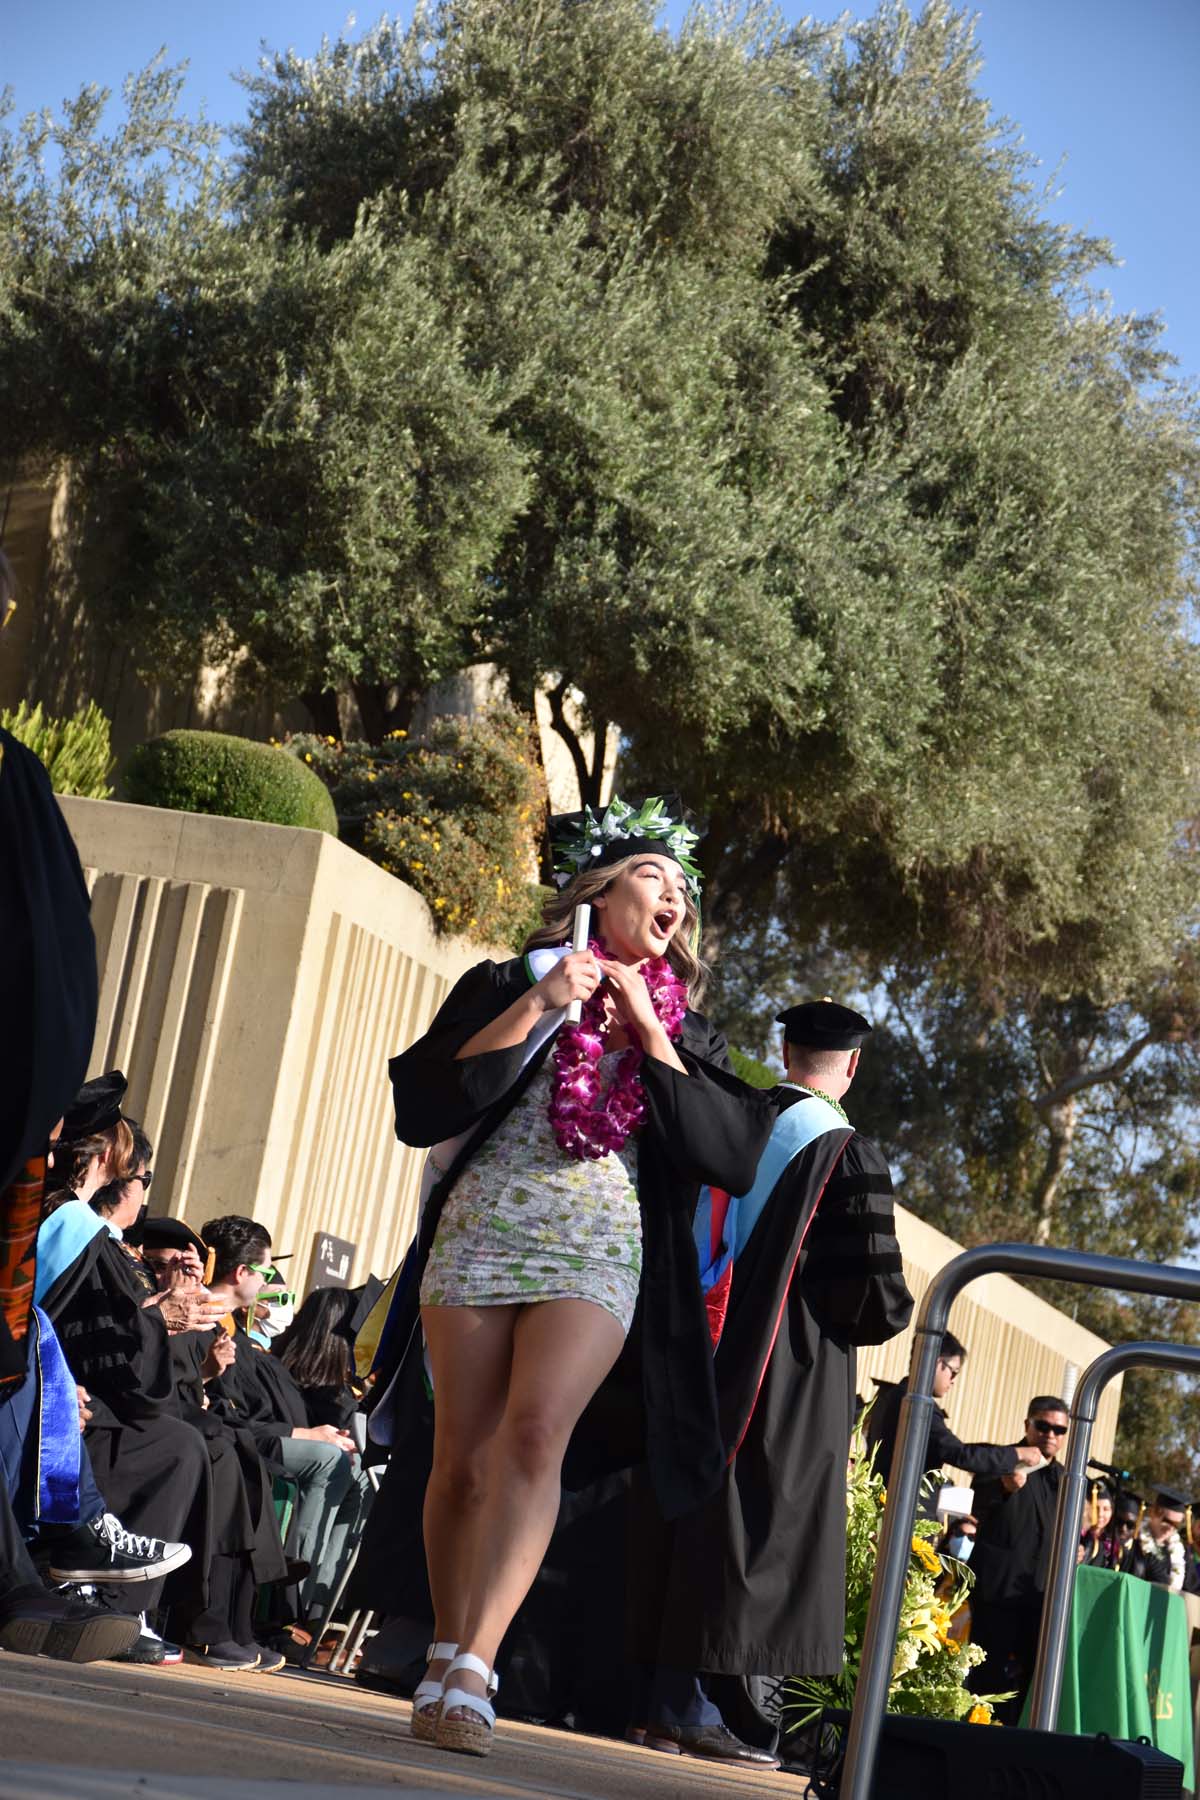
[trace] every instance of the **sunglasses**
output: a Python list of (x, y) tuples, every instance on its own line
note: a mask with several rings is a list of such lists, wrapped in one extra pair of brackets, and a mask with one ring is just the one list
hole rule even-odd
[(1056, 1424), (1044, 1419), (1036, 1419), (1031, 1421), (1033, 1428), (1038, 1432), (1060, 1436), (1065, 1435), (1069, 1429), (1068, 1425)]
[(142, 1174), (127, 1177), (128, 1183), (138, 1182), (142, 1185), (143, 1191), (148, 1191), (152, 1181), (153, 1175), (153, 1171), (147, 1171)]
[(961, 1365), (956, 1365), (939, 1356), (938, 1361), (938, 1365), (948, 1373), (952, 1381), (957, 1379), (961, 1372)]

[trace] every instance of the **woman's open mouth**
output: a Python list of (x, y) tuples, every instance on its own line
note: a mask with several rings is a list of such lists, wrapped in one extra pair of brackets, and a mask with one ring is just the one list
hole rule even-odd
[(669, 939), (676, 929), (678, 916), (674, 908), (665, 908), (655, 913), (653, 920), (653, 928), (656, 934), (665, 939)]

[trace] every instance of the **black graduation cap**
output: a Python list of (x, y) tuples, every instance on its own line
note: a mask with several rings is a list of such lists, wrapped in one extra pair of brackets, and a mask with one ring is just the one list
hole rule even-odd
[(356, 1297), (356, 1305), (350, 1318), (348, 1330), (351, 1337), (355, 1336), (365, 1323), (386, 1285), (384, 1281), (373, 1274), (369, 1274), (366, 1281), (360, 1288), (353, 1290)]
[(1156, 1489), (1153, 1504), (1163, 1509), (1184, 1513), (1191, 1507), (1192, 1501), (1190, 1497), (1168, 1487), (1160, 1487)]
[(77, 1141), (114, 1126), (121, 1118), (121, 1104), (127, 1089), (127, 1079), (121, 1071), (113, 1070), (84, 1083), (64, 1115), (61, 1137), (64, 1142)]
[(200, 1236), (183, 1220), (171, 1217), (160, 1216), (145, 1218), (126, 1229), (123, 1235), (126, 1241), (137, 1247), (154, 1249), (163, 1248), (182, 1250), (190, 1246), (197, 1252), (202, 1263), (206, 1258), (207, 1248)]
[(827, 998), (790, 1007), (777, 1016), (776, 1022), (784, 1027), (785, 1041), (800, 1047), (824, 1051), (854, 1050), (860, 1047), (873, 1029), (871, 1023), (859, 1013)]

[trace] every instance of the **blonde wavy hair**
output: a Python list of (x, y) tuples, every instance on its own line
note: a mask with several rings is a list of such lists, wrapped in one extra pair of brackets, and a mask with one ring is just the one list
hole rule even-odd
[[(651, 852), (642, 851), (595, 870), (584, 870), (544, 904), (542, 924), (531, 934), (522, 947), (522, 955), (535, 948), (559, 945), (570, 940), (573, 913), (577, 904), (591, 903), (625, 870)], [(699, 943), (699, 912), (686, 886), (681, 889), (684, 900), (684, 919), (669, 943), (666, 956), (671, 966), (687, 983), (689, 1003), (696, 1004), (702, 995), (709, 968), (692, 946)]]

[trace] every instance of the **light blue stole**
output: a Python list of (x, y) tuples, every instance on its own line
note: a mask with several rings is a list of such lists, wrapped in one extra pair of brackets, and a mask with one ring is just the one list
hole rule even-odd
[(817, 1138), (829, 1132), (850, 1130), (845, 1120), (831, 1104), (808, 1093), (802, 1100), (780, 1112), (758, 1166), (754, 1183), (745, 1195), (730, 1197), (719, 1244), (714, 1254), (711, 1241), (712, 1193), (708, 1186), (702, 1187), (694, 1216), (694, 1232), (704, 1292), (713, 1288), (744, 1249), (767, 1202), (790, 1163)]

